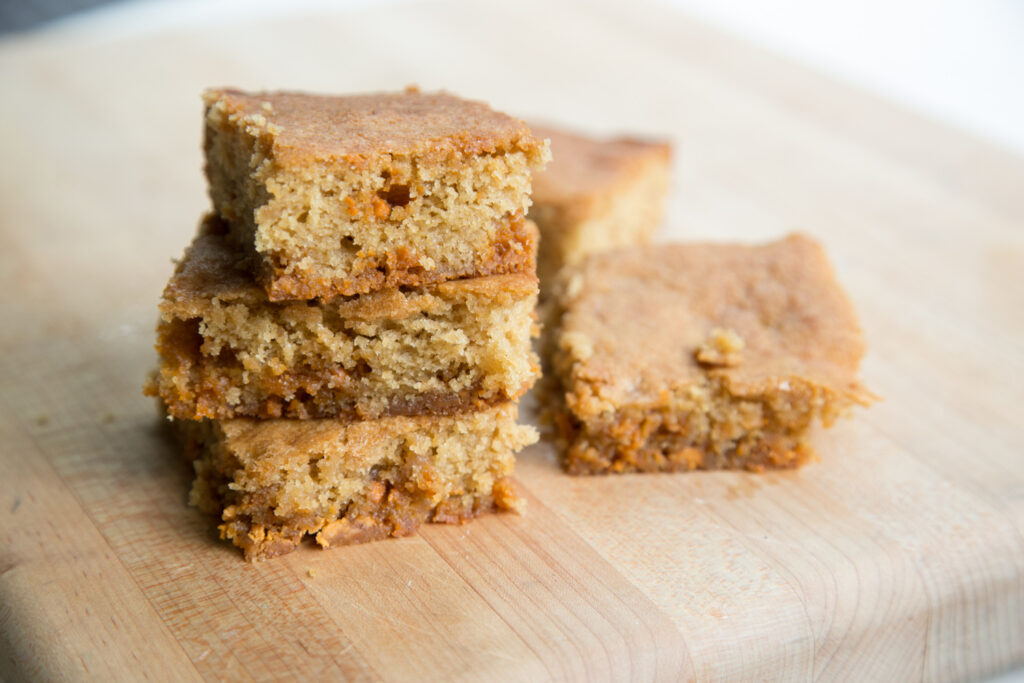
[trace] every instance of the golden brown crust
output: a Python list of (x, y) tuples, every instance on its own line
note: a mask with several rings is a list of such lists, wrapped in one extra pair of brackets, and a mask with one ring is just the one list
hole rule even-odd
[(822, 248), (809, 238), (795, 234), (781, 241), (757, 247), (711, 244), (650, 246), (591, 256), (584, 263), (563, 273), (557, 300), (562, 311), (554, 362), (560, 386), (555, 410), (570, 472), (587, 472), (738, 467), (752, 468), (798, 466), (809, 457), (802, 438), (814, 419), (829, 423), (853, 404), (865, 404), (874, 398), (858, 383), (857, 370), (865, 343), (851, 303), (839, 287)]
[[(653, 245), (593, 256), (569, 275), (560, 297), (565, 314), (561, 324), (561, 339), (585, 339), (590, 344), (585, 357), (574, 369), (573, 382), (600, 387), (600, 397), (614, 404), (654, 399), (662, 393), (686, 386), (709, 372), (693, 356), (716, 328), (733, 330), (744, 343), (742, 365), (711, 371), (739, 395), (776, 387), (782, 378), (805, 377), (856, 397), (861, 391), (856, 371), (864, 351), (864, 339), (851, 302), (836, 283), (834, 273), (820, 245), (803, 235), (792, 235), (783, 240), (762, 246), (705, 244), (683, 245)], [(579, 407), (588, 414), (601, 408), (596, 404)]]
[(244, 117), (248, 124), (270, 135), (274, 149), (274, 158), (281, 164), (328, 160), (363, 166), (373, 157), (392, 154), (439, 157), (502, 154), (511, 149), (538, 150), (542, 144), (522, 121), (493, 110), (484, 103), (465, 100), (446, 93), (424, 93), (412, 88), (400, 93), (381, 93), (333, 96), (291, 92), (247, 93), (232, 89), (212, 89), (203, 93), (206, 106), (222, 106), (228, 116)]
[(668, 165), (672, 152), (671, 144), (666, 141), (621, 137), (605, 139), (592, 138), (549, 126), (531, 124), (531, 130), (536, 137), (550, 140), (552, 159), (544, 170), (534, 175), (533, 200), (535, 205), (548, 204), (563, 206), (575, 206), (609, 192), (630, 181), (649, 164)]

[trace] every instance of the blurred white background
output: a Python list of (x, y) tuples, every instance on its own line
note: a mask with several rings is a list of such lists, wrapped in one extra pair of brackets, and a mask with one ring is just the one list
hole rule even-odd
[(729, 31), (837, 77), (886, 96), (1001, 145), (1013, 147), (1018, 153), (1024, 153), (1024, 2), (1018, 0), (860, 0), (851, 2), (800, 0), (660, 0)]

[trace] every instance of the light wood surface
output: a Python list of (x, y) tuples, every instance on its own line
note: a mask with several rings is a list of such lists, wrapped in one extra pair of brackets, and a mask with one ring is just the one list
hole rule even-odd
[[(0, 679), (90, 679), (615, 680), (950, 680), (979, 677), (1024, 663), (1024, 161), (776, 58), (659, 7), (529, 2), (418, 3), (357, 7), (329, 16), (236, 20), (221, 25), (137, 31), (112, 20), (0, 42), (0, 314)], [(312, 547), (254, 567), (215, 537), (214, 523), (184, 504), (190, 477), (139, 388), (150, 365), (157, 296), (207, 203), (201, 174), (199, 90), (208, 85), (350, 91), (394, 89), (412, 82), (490, 101), (503, 110), (596, 132), (619, 130), (672, 136), (678, 150), (669, 222), (659, 239), (769, 240), (797, 228), (822, 239), (861, 314), (869, 343), (863, 379), (885, 401), (814, 438), (822, 460), (794, 473), (569, 478), (545, 444), (523, 453), (516, 472), (531, 501), (526, 517), (492, 516), (462, 527), (430, 527), (415, 537), (323, 552)]]

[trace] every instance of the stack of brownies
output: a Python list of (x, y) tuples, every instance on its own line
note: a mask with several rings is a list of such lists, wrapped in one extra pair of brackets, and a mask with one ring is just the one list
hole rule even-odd
[(521, 121), (446, 94), (405, 93), (331, 97), (287, 93), (249, 94), (225, 90), (206, 93), (205, 156), (214, 211), (206, 217), (162, 295), (157, 347), (162, 361), (146, 392), (160, 397), (196, 466), (191, 503), (222, 516), (221, 532), (255, 560), (289, 552), (309, 533), (324, 547), (410, 533), (423, 521), (458, 522), (487, 510), (516, 508), (517, 500), (509, 481), (516, 451), (537, 439), (534, 429), (517, 424), (517, 399), (531, 387), (539, 368), (530, 343), (536, 331), (536, 228), (523, 218), (530, 201), (531, 173), (547, 162), (548, 149)]

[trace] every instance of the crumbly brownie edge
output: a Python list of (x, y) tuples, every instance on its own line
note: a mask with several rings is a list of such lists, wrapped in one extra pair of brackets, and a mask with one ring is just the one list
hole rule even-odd
[(565, 468), (571, 474), (741, 469), (758, 472), (766, 470), (794, 468), (818, 459), (807, 439), (808, 431), (816, 421), (829, 427), (854, 406), (870, 402), (866, 395), (842, 392), (794, 378), (787, 380), (790, 389), (785, 395), (768, 393), (757, 395), (734, 396), (728, 392), (727, 384), (712, 377), (706, 384), (685, 396), (677, 396), (662, 406), (625, 406), (598, 418), (582, 419), (572, 410), (563, 386), (549, 398), (548, 418), (553, 424)]
[(218, 527), (221, 537), (243, 550), (246, 560), (255, 561), (273, 558), (294, 551), (308, 534), (323, 548), (328, 548), (414, 534), (423, 523), (462, 524), (486, 512), (502, 511), (521, 512), (525, 505), (511, 476), (497, 477), (489, 491), (449, 496), (436, 505), (431, 502), (444, 487), (444, 482), (420, 472), (431, 465), (427, 458), (409, 458), (401, 469), (403, 475), (389, 481), (372, 475), (361, 491), (345, 505), (326, 514), (301, 513), (287, 517), (278, 517), (271, 508), (270, 493), (242, 492), (230, 485), (236, 473), (242, 465), (217, 436), (217, 427), (213, 421), (176, 421), (174, 425), (186, 458), (193, 462), (196, 474), (189, 497), (191, 505), (208, 514), (220, 515), (222, 522)]
[[(145, 385), (145, 394), (161, 397), (173, 417), (181, 419), (260, 417), (367, 419), (399, 415), (447, 415), (481, 409), (522, 396), (533, 384), (539, 372), (539, 363), (527, 340), (536, 330), (530, 282), (524, 284), (520, 275), (465, 280), (437, 285), (434, 298), (424, 297), (420, 313), (425, 314), (434, 302), (456, 300), (464, 296), (469, 307), (493, 306), (470, 314), (460, 313), (451, 320), (438, 311), (440, 332), (457, 333), (462, 341), (446, 353), (428, 354), (423, 350), (419, 361), (390, 366), (380, 354), (388, 337), (380, 336), (380, 349), (372, 343), (376, 329), (358, 328), (359, 338), (367, 342), (357, 350), (336, 354), (318, 341), (300, 352), (279, 350), (258, 356), (230, 333), (224, 337), (218, 330), (238, 331), (244, 323), (265, 334), (269, 326), (278, 338), (290, 338), (292, 334), (329, 335), (337, 327), (309, 321), (313, 310), (302, 304), (272, 304), (270, 312), (250, 304), (250, 317), (240, 322), (234, 304), (202, 309), (187, 302), (165, 303), (163, 320), (158, 324), (156, 348), (160, 357), (159, 369)], [(410, 333), (425, 345), (433, 342), (422, 334), (426, 321), (393, 303), (389, 309), (408, 320)], [(381, 314), (371, 303), (342, 315)], [(383, 381), (378, 373), (394, 373), (394, 382)], [(397, 323), (395, 318), (377, 321), (386, 327)], [(493, 341), (484, 332), (501, 329)], [(385, 333), (394, 337), (395, 330), (388, 328)]]
[(157, 374), (149, 380), (143, 390), (146, 395), (159, 397), (166, 406), (168, 414), (177, 419), (230, 419), (246, 417), (265, 419), (316, 419), (327, 418), (349, 421), (394, 416), (413, 416), (422, 415), (447, 416), (487, 408), (509, 400), (517, 399), (529, 390), (531, 384), (524, 384), (513, 396), (501, 391), (486, 393), (477, 385), (458, 392), (429, 392), (414, 395), (397, 394), (377, 400), (360, 401), (348, 391), (331, 387), (332, 376), (328, 371), (315, 372), (287, 371), (262, 383), (257, 380), (249, 381), (260, 386), (256, 390), (249, 386), (237, 392), (237, 402), (229, 403), (226, 395), (238, 387), (237, 376), (243, 372), (240, 366), (225, 367), (204, 356), (194, 365), (162, 366)]
[(310, 535), (323, 549), (415, 534), (423, 523), (463, 524), (485, 513), (499, 511), (516, 511), (520, 504), (513, 480), (506, 478), (496, 482), (493, 494), (478, 496), (452, 496), (436, 506), (429, 505), (427, 492), (415, 489), (411, 491), (379, 481), (370, 481), (364, 501), (348, 505), (340, 515), (328, 517), (303, 516), (286, 519), (273, 517), (255, 521), (252, 517), (241, 514), (231, 505), (224, 507), (222, 522), (218, 527), (222, 540), (229, 540), (243, 551), (246, 561), (256, 561), (270, 559), (292, 552), (299, 546), (305, 536)]

